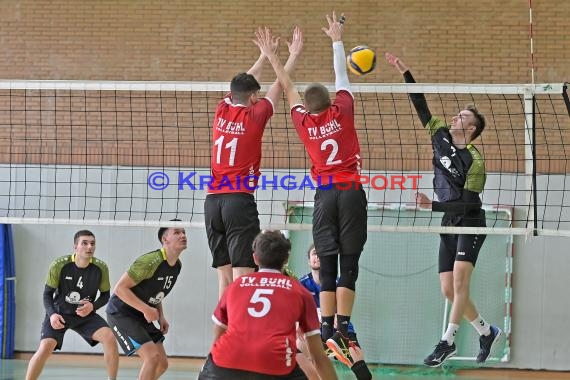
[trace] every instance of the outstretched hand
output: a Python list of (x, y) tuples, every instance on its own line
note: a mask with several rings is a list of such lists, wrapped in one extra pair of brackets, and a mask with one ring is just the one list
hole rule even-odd
[(303, 47), (303, 36), (301, 30), (298, 26), (296, 26), (293, 31), (293, 33), (291, 42), (287, 41), (287, 43), (290, 55), (297, 55), (297, 56), (301, 54)]
[(275, 55), (278, 47), (279, 41), (278, 37), (273, 36), (269, 28), (265, 27), (259, 27), (255, 33), (256, 39), (252, 41), (258, 46), (262, 54), (268, 57)]
[(405, 65), (403, 61), (402, 61), (396, 56), (391, 53), (387, 52), (385, 54), (386, 61), (393, 66), (402, 74), (403, 74), (410, 69)]
[(333, 42), (342, 41), (342, 27), (343, 23), (338, 20), (337, 19), (335, 11), (332, 12), (332, 19), (327, 13), (326, 17), (328, 24), (328, 28), (324, 27), (323, 26), (322, 31), (330, 37)]

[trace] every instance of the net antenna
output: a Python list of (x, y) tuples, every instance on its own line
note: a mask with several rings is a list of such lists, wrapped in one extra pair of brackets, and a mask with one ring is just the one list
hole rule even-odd
[(535, 71), (534, 50), (534, 42), (533, 40), (534, 36), (533, 23), (532, 0), (528, 0), (529, 12), (529, 37), (530, 59), (531, 85), (535, 86)]

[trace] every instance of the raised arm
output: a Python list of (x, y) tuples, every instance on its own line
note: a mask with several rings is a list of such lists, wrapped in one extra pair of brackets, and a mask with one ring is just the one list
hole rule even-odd
[[(298, 59), (301, 54), (303, 47), (303, 38), (302, 33), (299, 27), (294, 27), (293, 33), (291, 42), (287, 41), (289, 52), (289, 56), (287, 61), (284, 66), (284, 69), (290, 76), (293, 71)], [(278, 101), (283, 91), (283, 88), (278, 78), (269, 89), (266, 95), (274, 104)]]
[[(424, 127), (427, 126), (432, 117), (432, 115), (427, 104), (426, 98), (423, 93), (410, 93), (409, 96)], [(388, 52), (384, 54), (388, 63), (393, 66), (402, 74), (404, 78), (406, 83), (416, 83), (408, 67), (396, 56)]]
[(247, 72), (247, 74), (253, 75), (258, 82), (260, 82), (261, 75), (263, 67), (263, 65), (266, 59), (266, 57), (264, 54), (260, 54), (260, 55), (256, 61), (252, 66)]
[(322, 28), (323, 32), (331, 38), (333, 50), (333, 65), (335, 73), (335, 88), (337, 92), (342, 89), (350, 91), (350, 84), (347, 72), (345, 53), (342, 38), (342, 33), (344, 21), (344, 16), (337, 20), (335, 11), (332, 12), (332, 19), (328, 14), (326, 17), (328, 24), (328, 28), (324, 27)]
[[(267, 56), (277, 76), (277, 82), (273, 84), (271, 90), (276, 90), (278, 94), (283, 90), (291, 107), (297, 104), (301, 104), (301, 98), (292, 81), (288, 72), (279, 59), (276, 53), (276, 47), (278, 44), (278, 39), (272, 35), (271, 31), (267, 28), (259, 28), (256, 34), (256, 40), (253, 41), (260, 49), (261, 53)], [(299, 54), (302, 49), (302, 35), (300, 29), (296, 27), (293, 35), (293, 39), (290, 45), (290, 56), (288, 61), (290, 69), (294, 65)], [(298, 53), (292, 57), (291, 49)], [(266, 96), (269, 97), (270, 93), (269, 90)], [(278, 99), (278, 95), (276, 95), (275, 103)]]

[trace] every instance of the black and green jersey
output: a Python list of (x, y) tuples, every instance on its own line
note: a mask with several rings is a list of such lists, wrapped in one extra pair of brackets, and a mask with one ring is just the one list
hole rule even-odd
[(97, 296), (98, 291), (102, 293), (110, 291), (109, 271), (107, 265), (102, 261), (96, 258), (92, 258), (88, 266), (84, 268), (79, 268), (75, 263), (75, 254), (59, 257), (51, 264), (46, 281), (46, 285), (55, 290), (53, 297), (53, 307), (54, 311), (60, 314), (75, 314), (78, 306), (81, 300), (88, 300), (93, 303)]
[(474, 146), (469, 143), (465, 149), (459, 149), (455, 147), (452, 141), (448, 126), (441, 120), (432, 116), (426, 126), (432, 138), (433, 154), (433, 165), (435, 174), (434, 181), (434, 188), (440, 202), (460, 200), (464, 189), (477, 194), (483, 191), (486, 180), (486, 176), (484, 160), (479, 152)]
[[(137, 284), (131, 289), (136, 296), (148, 305), (156, 308), (161, 302), (171, 291), (181, 270), (181, 263), (179, 259), (173, 266), (170, 266), (166, 259), (166, 253), (163, 248), (147, 253), (137, 258), (128, 270), (127, 273)], [(118, 313), (142, 316), (142, 313), (123, 302), (120, 298), (113, 294), (107, 306), (107, 312), (111, 314)]]
[[(440, 119), (432, 116), (424, 95), (420, 93), (410, 93), (410, 98), (423, 125), (429, 133), (432, 141), (434, 177), (433, 181), (434, 189), (439, 201), (432, 202), (432, 210), (458, 215), (478, 214), (481, 208), (481, 200), (479, 194), (483, 191), (486, 180), (485, 164), (482, 155), (473, 145), (469, 144), (464, 149), (459, 149), (454, 145), (448, 126)], [(410, 71), (404, 72), (404, 78), (407, 83), (416, 83)]]

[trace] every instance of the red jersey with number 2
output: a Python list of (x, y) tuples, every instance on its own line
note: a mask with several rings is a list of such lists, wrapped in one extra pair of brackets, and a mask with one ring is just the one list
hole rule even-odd
[(268, 120), (273, 114), (273, 105), (269, 99), (263, 98), (254, 104), (250, 106), (232, 104), (231, 99), (228, 94), (217, 106), (213, 123), (213, 143), (211, 163), (211, 173), (213, 180), (208, 188), (208, 193), (229, 193), (240, 192), (253, 193), (258, 181), (247, 176), (260, 176), (261, 148), (263, 133)]
[(350, 176), (360, 175), (361, 167), (360, 147), (354, 123), (354, 101), (353, 96), (348, 90), (339, 90), (333, 103), (328, 109), (318, 114), (312, 114), (302, 105), (296, 105), (292, 107), (291, 112), (292, 119), (298, 134), (304, 145), (312, 163), (311, 175), (314, 180), (324, 184), (329, 183), (328, 178), (340, 174)]
[(296, 367), (296, 324), (298, 320), (300, 329), (305, 332), (306, 336), (320, 334), (320, 323), (317, 315), (315, 303), (310, 293), (297, 281), (275, 270), (262, 269), (258, 272), (239, 277), (225, 291), (212, 317), (215, 324), (228, 329), (214, 342), (211, 352), (213, 361), (217, 366), (272, 375), (286, 375)]

